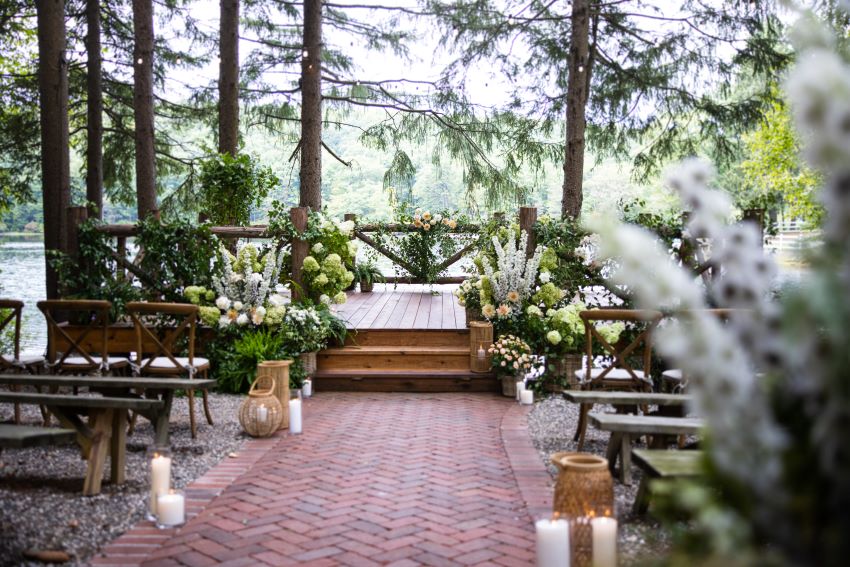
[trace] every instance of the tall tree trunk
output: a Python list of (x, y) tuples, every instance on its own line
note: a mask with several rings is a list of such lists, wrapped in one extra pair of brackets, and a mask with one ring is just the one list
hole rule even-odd
[[(66, 37), (64, 23), (64, 0), (37, 0), (36, 5), (37, 14), (39, 62), (38, 71), (40, 106), (42, 191), (44, 222), (44, 238), (45, 250), (56, 250), (67, 251), (66, 210), (70, 203), (69, 128), (68, 113), (68, 71), (65, 56)], [(60, 296), (57, 275), (47, 261), (46, 278), (46, 298), (56, 298)]]
[(220, 64), (219, 87), (219, 136), (218, 149), (220, 153), (228, 153), (235, 157), (238, 147), (239, 123), (239, 102), (238, 93), (239, 71), (238, 46), (239, 22), (239, 0), (220, 0)]
[(134, 52), (134, 99), (135, 139), (135, 164), (138, 217), (141, 219), (150, 214), (156, 214), (157, 209), (155, 176), (154, 128), (153, 78), (152, 63), (154, 38), (153, 29), (153, 11), (152, 0), (133, 0)]
[(103, 129), (102, 112), (103, 106), (101, 69), (102, 65), (101, 42), (100, 0), (87, 0), (86, 10), (87, 28), (86, 48), (87, 52), (87, 137), (86, 160), (87, 165), (86, 178), (86, 193), (89, 206), (88, 217), (102, 219), (103, 199)]
[(590, 71), (588, 58), (589, 44), (589, 0), (574, 0), (572, 4), (572, 19), (569, 58), (569, 71), (567, 91), (566, 128), (566, 148), (564, 166), (564, 181), (562, 191), (562, 217), (578, 219), (581, 212), (583, 197), (582, 191), (584, 163), (586, 119), (586, 107), (588, 99), (589, 83), (587, 76)]
[(321, 209), (321, 134), (322, 116), (321, 93), (321, 53), (322, 45), (321, 34), (322, 0), (304, 0), (304, 29), (301, 84), (302, 95), (301, 124), (300, 206), (317, 210)]

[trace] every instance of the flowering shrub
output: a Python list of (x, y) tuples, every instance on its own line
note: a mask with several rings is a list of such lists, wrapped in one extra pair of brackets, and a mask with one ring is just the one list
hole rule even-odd
[(458, 299), (460, 305), (469, 309), (481, 309), (482, 305), (481, 300), (481, 281), (479, 277), (474, 276), (465, 280), (453, 293)]
[(327, 304), (333, 303), (340, 304), (345, 303), (346, 296), (343, 290), (353, 282), (354, 276), (352, 270), (357, 250), (356, 242), (350, 239), (355, 226), (352, 221), (337, 222), (327, 218), (321, 214), (317, 214), (311, 220), (318, 225), (309, 241), (310, 245), (309, 255), (305, 258), (302, 266), (303, 280), (306, 293), (312, 300)]
[(531, 369), (532, 365), (531, 349), (528, 344), (521, 339), (512, 335), (503, 335), (487, 350), (492, 356), (492, 368), (496, 374), (511, 375), (521, 372), (526, 372)]
[(329, 330), (318, 309), (308, 305), (290, 305), (282, 320), (281, 331), (286, 342), (291, 345), (291, 350), (300, 353), (317, 351), (325, 346), (329, 337)]

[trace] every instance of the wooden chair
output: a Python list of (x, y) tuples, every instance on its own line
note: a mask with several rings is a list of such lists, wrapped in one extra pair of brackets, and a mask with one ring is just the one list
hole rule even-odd
[[(586, 336), (586, 355), (585, 368), (576, 371), (575, 375), (582, 390), (602, 390), (652, 392), (652, 384), (650, 375), (652, 346), (652, 332), (664, 316), (661, 312), (652, 310), (607, 309), (582, 310), (580, 316), (584, 324)], [(639, 333), (636, 338), (626, 345), (612, 345), (604, 339), (594, 325), (602, 322), (642, 323), (644, 327)], [(578, 450), (582, 451), (587, 427), (587, 415), (593, 404), (581, 404), (578, 425), (574, 439), (578, 441)], [(604, 351), (612, 359), (610, 365), (603, 367), (594, 367), (594, 341), (597, 341)], [(629, 359), (641, 355), (642, 368), (637, 369), (632, 366)]]
[[(126, 357), (110, 356), (108, 344), (109, 315), (111, 308), (111, 302), (103, 300), (44, 300), (37, 303), (48, 324), (48, 348), (46, 365), (51, 372), (57, 374), (105, 374), (124, 371), (129, 367), (129, 361)], [(76, 327), (79, 332), (69, 333), (70, 327)]]
[[(137, 372), (140, 376), (195, 377), (206, 378), (210, 367), (208, 359), (194, 356), (196, 330), (199, 308), (193, 304), (132, 302), (127, 304), (127, 312), (134, 323), (139, 361)], [(187, 392), (189, 402), (191, 434), (192, 438), (196, 438), (196, 423), (194, 411), (194, 390), (190, 389)], [(209, 407), (207, 388), (202, 388), (202, 394), (204, 411), (208, 423), (213, 426), (213, 421)], [(176, 326), (165, 328), (150, 325), (150, 321), (163, 318), (172, 320)], [(187, 356), (178, 356), (181, 346), (178, 342), (183, 339), (187, 340), (185, 347)]]
[[(14, 324), (13, 354), (0, 354), (0, 372), (9, 373), (23, 371), (35, 373), (44, 362), (44, 357), (36, 354), (29, 354), (21, 355), (20, 350), (23, 302), (19, 300), (7, 299), (0, 299), (0, 334), (6, 334), (8, 326)], [(14, 403), (14, 420), (16, 424), (20, 424), (20, 403)], [(12, 391), (17, 391), (18, 387), (12, 387)]]

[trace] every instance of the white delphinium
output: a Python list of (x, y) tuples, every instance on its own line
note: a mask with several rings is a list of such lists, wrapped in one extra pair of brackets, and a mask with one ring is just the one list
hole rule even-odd
[(494, 300), (499, 303), (506, 302), (510, 292), (517, 292), (521, 300), (527, 298), (533, 291), (542, 254), (542, 246), (537, 246), (531, 258), (526, 259), (526, 251), (528, 239), (528, 234), (523, 230), (518, 243), (513, 233), (503, 247), (497, 237), (493, 235), (492, 240), (497, 258), (497, 264), (495, 270), (487, 257), (482, 258), (485, 275), (491, 283)]

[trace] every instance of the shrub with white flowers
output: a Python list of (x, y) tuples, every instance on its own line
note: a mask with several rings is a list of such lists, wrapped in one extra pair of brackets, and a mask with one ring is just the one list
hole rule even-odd
[(311, 244), (309, 252), (302, 265), (303, 281), (306, 293), (310, 298), (327, 304), (332, 303), (341, 304), (346, 302), (344, 290), (355, 280), (352, 270), (357, 250), (356, 242), (349, 239), (355, 227), (353, 221), (336, 222), (319, 213), (311, 219), (314, 224), (318, 224), (318, 230), (315, 226), (310, 232), (313, 236), (308, 240)]
[(277, 254), (275, 244), (263, 253), (255, 246), (249, 243), (243, 246), (235, 256), (222, 246), (217, 260), (221, 269), (221, 276), (214, 279), (213, 283), (218, 296), (214, 303), (219, 312), (218, 326), (225, 327), (235, 324), (239, 326), (263, 324), (268, 311), (267, 303), (273, 296), (278, 307), (282, 307), (282, 298), (271, 292), (277, 286), (284, 254)]

